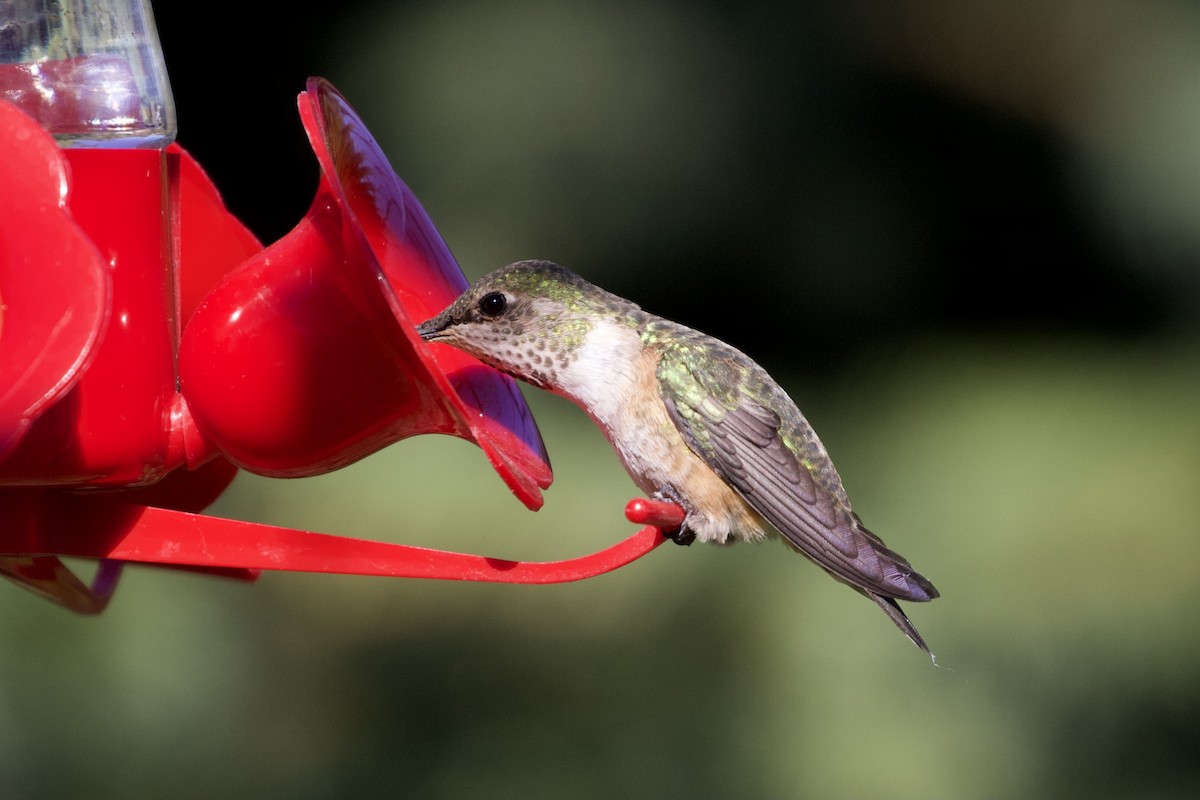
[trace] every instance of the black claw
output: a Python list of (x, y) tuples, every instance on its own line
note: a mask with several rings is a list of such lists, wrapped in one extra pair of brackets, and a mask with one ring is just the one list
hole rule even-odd
[(672, 531), (664, 531), (664, 535), (677, 545), (684, 546), (689, 546), (695, 541), (696, 533), (686, 526), (682, 526)]

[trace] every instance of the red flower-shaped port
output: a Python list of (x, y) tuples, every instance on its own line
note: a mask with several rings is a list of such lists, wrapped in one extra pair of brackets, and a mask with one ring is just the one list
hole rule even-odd
[(108, 270), (96, 247), (67, 211), (68, 165), (52, 137), (35, 120), (11, 104), (0, 99), (0, 143), (11, 143), (0, 156), (0, 295), (0, 461), (19, 443), (34, 419), (73, 387), (94, 355), (110, 311), (111, 287)]
[[(395, 173), (350, 105), (327, 81), (313, 77), (299, 99), (300, 115), (321, 167), (320, 185), (308, 215), (291, 233), (236, 269), (205, 297), (185, 326), (179, 361), (182, 394), (203, 438), (229, 460), (256, 473), (284, 477), (313, 475), (339, 468), (404, 437), (424, 433), (449, 433), (476, 442), (515, 494), (533, 509), (553, 477), (538, 430), (514, 382), (463, 355), (426, 348), (415, 332), (415, 324), (455, 298), (468, 283), (417, 198)], [(207, 456), (202, 448), (193, 447), (192, 462)]]

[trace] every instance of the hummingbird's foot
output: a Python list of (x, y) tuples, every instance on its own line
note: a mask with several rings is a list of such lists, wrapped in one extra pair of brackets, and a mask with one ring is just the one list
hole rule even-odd
[[(679, 546), (689, 546), (695, 541), (696, 535), (694, 531), (688, 527), (685, 518), (684, 522), (678, 527), (672, 530), (663, 530), (663, 535)], [(655, 499), (672, 503), (687, 512), (687, 507), (674, 487), (667, 485), (652, 495)]]
[(684, 546), (689, 546), (695, 541), (696, 533), (685, 525), (683, 525), (671, 531), (664, 531), (663, 535), (672, 541), (677, 545)]

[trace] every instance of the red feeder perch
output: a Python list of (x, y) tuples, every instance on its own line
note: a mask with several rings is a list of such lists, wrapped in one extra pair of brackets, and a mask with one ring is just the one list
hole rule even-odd
[[(410, 435), (452, 434), (476, 443), (515, 495), (533, 510), (553, 478), (535, 422), (512, 380), (449, 348), (425, 348), (413, 322), (432, 316), (468, 285), (431, 221), (344, 98), (328, 82), (314, 77), (299, 98), (300, 115), (323, 173), (311, 210), (290, 234), (265, 250), (227, 209), (197, 163), (175, 144), (167, 83), (158, 54), (147, 6), (134, 1), (131, 9), (151, 36), (132, 61), (105, 54), (0, 64), (0, 132), (0, 518), (0, 573), (78, 612), (97, 613), (105, 607), (123, 562), (140, 562), (252, 578), (263, 569), (526, 583), (574, 581), (611, 570), (650, 552), (683, 520), (679, 507), (645, 500), (631, 501), (625, 516), (646, 527), (617, 545), (589, 556), (551, 563), (514, 562), (216, 518), (199, 513), (226, 488), (239, 467), (278, 478), (314, 475), (337, 469)], [(59, 555), (102, 559), (90, 588), (61, 563)]]

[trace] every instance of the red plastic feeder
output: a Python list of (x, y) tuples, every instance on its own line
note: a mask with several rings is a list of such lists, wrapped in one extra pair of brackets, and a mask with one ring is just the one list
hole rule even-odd
[[(610, 571), (649, 552), (683, 519), (677, 506), (633, 500), (626, 517), (646, 527), (613, 547), (581, 558), (545, 563), (515, 562), (215, 518), (198, 513), (224, 490), (239, 467), (264, 475), (296, 477), (335, 470), (410, 435), (441, 432), (474, 441), (521, 502), (536, 510), (552, 476), (537, 427), (512, 380), (449, 348), (427, 348), (415, 333), (415, 321), (434, 315), (468, 285), (435, 227), (344, 98), (325, 80), (313, 78), (299, 98), (300, 115), (321, 168), (321, 182), (309, 213), (291, 233), (265, 250), (227, 210), (200, 167), (181, 149), (62, 149), (28, 109), (0, 100), (0, 295), (0, 573), (80, 613), (96, 613), (105, 607), (123, 561), (140, 562), (251, 578), (263, 569), (526, 583), (568, 582)], [(104, 560), (92, 586), (86, 586), (63, 566), (58, 555)], [(27, 76), (18, 67), (0, 64), (0, 96), (30, 97), (8, 90)]]

